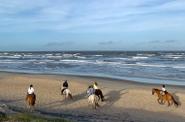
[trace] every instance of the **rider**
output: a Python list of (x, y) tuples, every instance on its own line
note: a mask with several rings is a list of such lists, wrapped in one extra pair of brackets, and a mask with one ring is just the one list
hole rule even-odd
[(33, 95), (36, 99), (36, 94), (35, 96), (33, 85), (31, 84), (28, 89), (27, 94), (28, 95)]
[(162, 90), (161, 94), (164, 95), (165, 95), (165, 94), (167, 91), (165, 87), (165, 85), (162, 85), (161, 91)]
[(68, 83), (66, 79), (63, 84), (63, 88), (61, 92), (63, 95), (64, 90), (68, 88)]
[(95, 90), (95, 95), (97, 93), (98, 95), (98, 91), (101, 98), (102, 101), (104, 101), (104, 97), (102, 92), (98, 87), (98, 83), (96, 82), (94, 82), (93, 87)]
[(93, 87), (95, 90), (99, 89), (98, 86), (97, 82), (94, 82)]
[(95, 91), (95, 90), (91, 84), (88, 88), (87, 93), (88, 97), (96, 92)]

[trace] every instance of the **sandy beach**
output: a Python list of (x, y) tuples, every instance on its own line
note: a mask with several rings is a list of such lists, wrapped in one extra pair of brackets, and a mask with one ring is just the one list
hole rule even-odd
[[(185, 105), (183, 104), (185, 100), (185, 92), (184, 87), (174, 86), (166, 86), (168, 91), (173, 94), (176, 100), (180, 103), (179, 107), (172, 106), (168, 107), (167, 104), (163, 105), (158, 104), (156, 95), (152, 95), (152, 88), (160, 88), (160, 85), (153, 84), (149, 84), (137, 83), (132, 81), (103, 78), (98, 77), (78, 76), (56, 75), (29, 74), (14, 73), (0, 72), (0, 103), (5, 104), (19, 108), (26, 109), (25, 98), (27, 90), (30, 84), (33, 84), (37, 98), (35, 109), (35, 112), (53, 116), (63, 117), (73, 121), (88, 122), (86, 121), (99, 122), (103, 121), (108, 122), (172, 122), (181, 122), (185, 121)], [(100, 107), (95, 110), (88, 105), (86, 91), (88, 86), (92, 84), (92, 80), (98, 82), (99, 86), (102, 90), (105, 97), (105, 101), (103, 102), (100, 101)], [(73, 100), (64, 99), (64, 97), (60, 95), (60, 85), (62, 80), (68, 80), (69, 86), (74, 98)]]

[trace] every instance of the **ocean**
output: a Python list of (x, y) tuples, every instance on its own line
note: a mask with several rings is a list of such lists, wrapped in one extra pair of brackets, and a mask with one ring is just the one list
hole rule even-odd
[(113, 78), (122, 79), (133, 80), (137, 82), (164, 84), (185, 85), (185, 51), (141, 51), (77, 51), (72, 51), (70, 52), (0, 52), (0, 71), (16, 72), (31, 73), (56, 74), (80, 75), (93, 76)]

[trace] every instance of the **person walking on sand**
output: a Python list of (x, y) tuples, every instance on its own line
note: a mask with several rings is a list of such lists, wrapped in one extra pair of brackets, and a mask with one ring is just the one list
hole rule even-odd
[(66, 79), (63, 84), (63, 87), (61, 91), (61, 94), (63, 94), (64, 90), (68, 88), (68, 81)]

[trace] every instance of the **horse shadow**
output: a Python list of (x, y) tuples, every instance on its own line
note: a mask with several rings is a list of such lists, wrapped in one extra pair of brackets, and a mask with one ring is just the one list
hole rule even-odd
[[(125, 91), (128, 89), (123, 89), (119, 90), (113, 90), (109, 92), (107, 92), (109, 93), (105, 95), (105, 99), (106, 103), (105, 106), (111, 106), (120, 99), (122, 98), (120, 97), (124, 94), (128, 93), (128, 91)], [(123, 92), (124, 91), (126, 92)]]
[(87, 95), (86, 91), (84, 91), (78, 94), (73, 96), (73, 99), (76, 101), (80, 100), (84, 98), (86, 97), (84, 96), (88, 96)]
[(17, 98), (19, 99), (9, 100), (0, 100), (0, 103), (4, 103), (9, 104), (20, 102), (24, 100), (24, 98)]
[(181, 100), (180, 102), (180, 97), (176, 95), (178, 93), (176, 92), (172, 93), (172, 94), (174, 98), (180, 106), (181, 104), (182, 106)]
[(38, 107), (42, 108), (48, 108), (55, 107), (59, 106), (63, 104), (63, 101), (61, 100), (57, 100), (59, 101), (54, 101), (49, 103), (43, 104)]
[(46, 104), (41, 105), (40, 107), (43, 108), (47, 108), (58, 107), (64, 105), (66, 106), (67, 105), (71, 104), (80, 100), (84, 98), (85, 98), (86, 94), (85, 90), (84, 92), (81, 93), (73, 96), (73, 99), (67, 99), (63, 98), (66, 96), (62, 95), (63, 99), (61, 100), (54, 101)]

